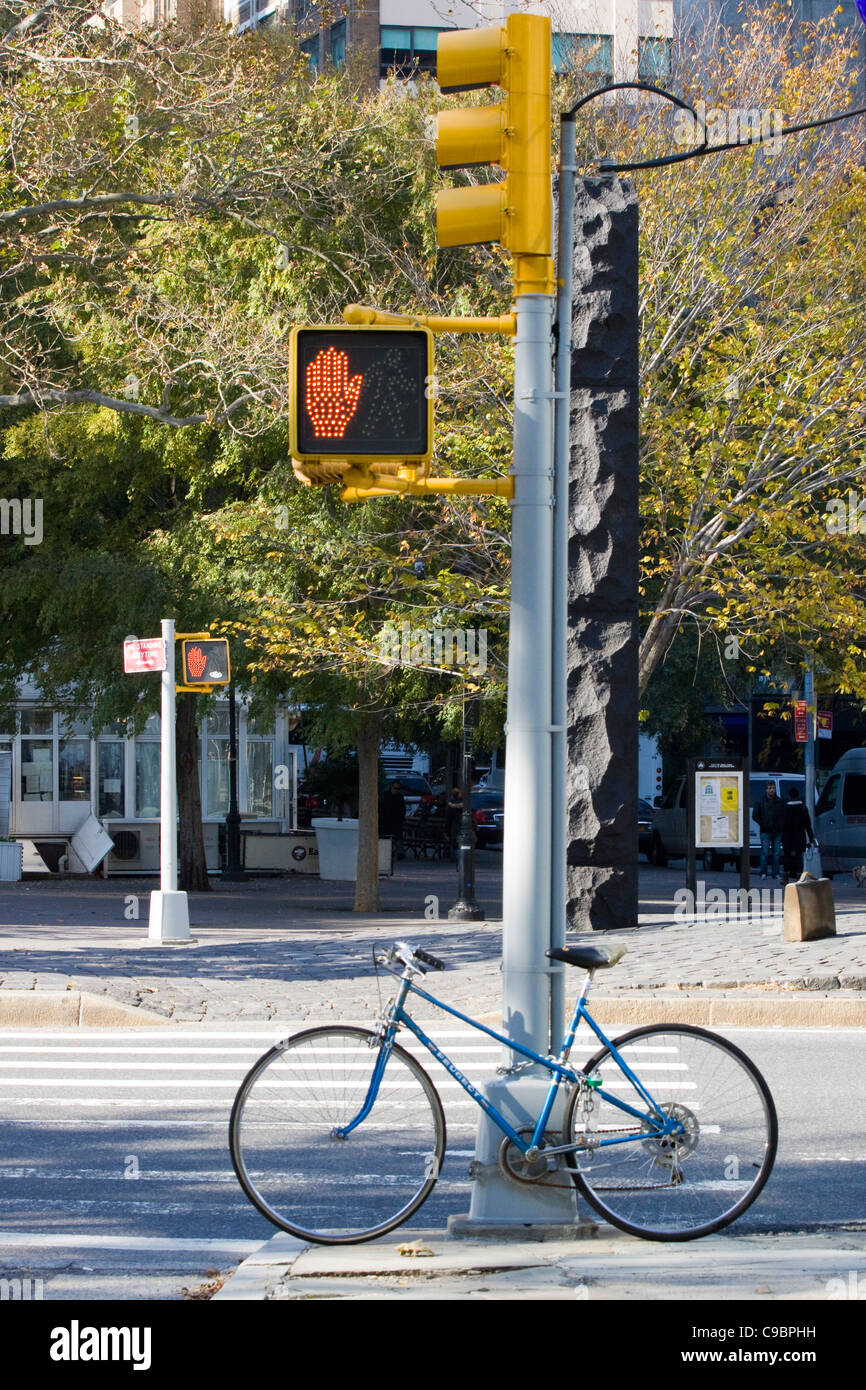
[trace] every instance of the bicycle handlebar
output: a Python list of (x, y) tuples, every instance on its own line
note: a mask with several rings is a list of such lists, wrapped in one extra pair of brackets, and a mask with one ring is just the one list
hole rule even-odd
[(432, 969), (438, 971), (446, 969), (445, 964), (440, 960), (424, 950), (420, 948), (415, 948), (413, 953), (416, 959), (427, 965)]

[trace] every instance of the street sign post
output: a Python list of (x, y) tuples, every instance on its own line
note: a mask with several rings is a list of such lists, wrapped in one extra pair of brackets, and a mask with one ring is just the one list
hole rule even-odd
[(175, 736), (176, 718), (175, 667), (175, 625), (173, 619), (164, 619), (161, 624), (166, 660), (161, 677), (161, 754), (160, 777), (160, 889), (151, 893), (148, 935), (150, 939), (165, 942), (191, 941), (187, 893), (178, 889), (176, 753)]

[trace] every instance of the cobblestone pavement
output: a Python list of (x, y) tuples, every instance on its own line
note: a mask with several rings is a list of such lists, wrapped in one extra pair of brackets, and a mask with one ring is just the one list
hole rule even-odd
[[(481, 923), (448, 922), (446, 909), (457, 893), (453, 865), (405, 861), (383, 886), (381, 911), (373, 916), (351, 913), (352, 885), (321, 883), (316, 879), (256, 879), (244, 884), (216, 883), (212, 893), (189, 895), (194, 945), (156, 946), (147, 939), (148, 895), (155, 884), (152, 879), (41, 881), (0, 888), (0, 988), (19, 990), (86, 990), (147, 1008), (179, 1022), (300, 1022), (310, 1018), (365, 1019), (377, 1010), (380, 996), (370, 954), (376, 945), (404, 937), (442, 956), (450, 969), (435, 978), (435, 991), (444, 1001), (474, 1013), (494, 1012), (501, 1001), (500, 856), (490, 852), (480, 856), (476, 893), (492, 916)], [(861, 997), (866, 985), (866, 900), (852, 885), (836, 879), (837, 937), (809, 943), (786, 943), (781, 936), (780, 900), (765, 899), (766, 915), (693, 921), (674, 916), (675, 891), (683, 885), (683, 871), (646, 868), (641, 874), (640, 929), (592, 936), (592, 941), (626, 945), (629, 954), (610, 972), (598, 975), (596, 989), (607, 994), (634, 990), (808, 991), (835, 997)], [(736, 881), (731, 874), (707, 876), (707, 884), (729, 889)], [(392, 981), (384, 975), (380, 987), (387, 998)], [(576, 971), (569, 981), (575, 988), (583, 976)]]

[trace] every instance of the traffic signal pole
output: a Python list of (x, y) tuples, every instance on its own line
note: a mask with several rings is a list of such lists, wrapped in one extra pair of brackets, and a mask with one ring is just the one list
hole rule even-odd
[[(528, 293), (516, 297), (517, 329), (515, 345), (512, 533), (503, 866), (503, 1031), (509, 1038), (545, 1055), (549, 1052), (551, 964), (546, 955), (552, 939), (552, 892), (553, 718), (553, 529), (554, 525), (552, 331), (554, 300), (552, 294)], [(454, 1234), (576, 1224), (577, 1210), (574, 1190), (560, 1184), (520, 1184), (506, 1176), (499, 1162), (502, 1131), (482, 1113), (476, 1140), (474, 1180), (469, 1217), (453, 1217), (448, 1228)], [(517, 1130), (532, 1126), (549, 1087), (549, 1074), (507, 1049), (499, 1075), (481, 1086), (484, 1093)], [(550, 1121), (551, 1136), (562, 1128), (562, 1114), (556, 1109)]]
[(161, 676), (161, 755), (160, 778), (160, 889), (151, 893), (148, 939), (164, 942), (190, 941), (188, 901), (186, 892), (178, 889), (176, 751), (175, 625), (173, 619), (164, 619), (160, 624), (166, 652), (166, 664)]

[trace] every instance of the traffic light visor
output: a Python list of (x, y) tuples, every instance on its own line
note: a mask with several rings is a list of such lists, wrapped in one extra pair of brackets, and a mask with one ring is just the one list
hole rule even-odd
[(476, 29), (446, 31), (439, 34), (437, 44), (437, 82), (442, 92), (456, 92), (499, 83), (507, 63), (506, 48), (506, 26), (489, 26)]

